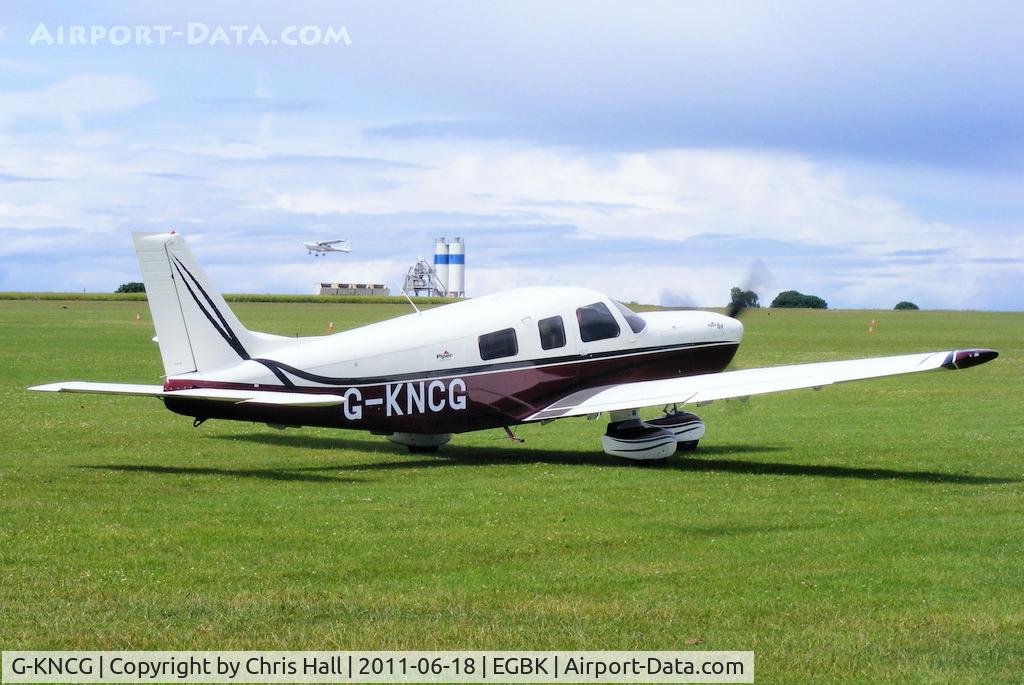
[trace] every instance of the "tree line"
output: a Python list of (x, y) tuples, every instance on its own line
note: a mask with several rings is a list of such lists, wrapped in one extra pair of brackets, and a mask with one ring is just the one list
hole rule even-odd
[[(795, 290), (788, 290), (779, 293), (771, 302), (769, 308), (797, 308), (828, 309), (828, 304), (824, 299), (816, 295), (804, 294)], [(760, 308), (759, 296), (752, 290), (734, 287), (731, 290), (729, 308), (736, 310), (747, 308)], [(893, 309), (898, 310), (918, 310), (918, 306), (912, 302), (906, 301), (901, 301)]]

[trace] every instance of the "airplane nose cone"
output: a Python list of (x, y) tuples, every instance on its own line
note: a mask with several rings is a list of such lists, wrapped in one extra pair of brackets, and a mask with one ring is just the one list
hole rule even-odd
[(743, 324), (737, 319), (719, 314), (709, 313), (710, 319), (707, 325), (713, 330), (717, 328), (714, 337), (717, 339), (738, 342), (741, 340), (743, 333)]
[(742, 322), (735, 318), (729, 317), (722, 317), (725, 321), (727, 337), (732, 340), (739, 341), (742, 339), (744, 328)]

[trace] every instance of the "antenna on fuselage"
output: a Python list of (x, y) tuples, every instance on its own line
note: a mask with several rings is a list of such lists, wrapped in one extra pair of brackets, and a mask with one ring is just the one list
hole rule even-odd
[(402, 292), (406, 298), (409, 303), (417, 314), (420, 314), (421, 312), (408, 294), (408, 293), (403, 287)]

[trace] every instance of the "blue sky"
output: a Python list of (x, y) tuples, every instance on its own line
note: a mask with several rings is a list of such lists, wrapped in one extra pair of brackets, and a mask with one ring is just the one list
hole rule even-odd
[[(367, 2), (213, 3), (184, 0), (174, 3), (10, 2), (0, 9), (0, 290), (108, 291), (138, 275), (129, 243), (131, 230), (179, 230), (225, 292), (311, 292), (320, 280), (386, 281), (396, 287), (409, 264), (430, 252), (433, 236), (465, 236), (469, 295), (534, 283), (591, 285), (626, 300), (720, 306), (758, 258), (772, 275), (757, 284), (763, 299), (790, 288), (820, 295), (836, 307), (888, 307), (905, 298), (928, 308), (1023, 309), (1018, 293), (1024, 286), (1024, 9), (1020, 3), (817, 3), (623, 2), (409, 3)], [(351, 239), (354, 252), (313, 261), (297, 243), (336, 236)], [(344, 28), (348, 40), (329, 45), (282, 45), (287, 27), (312, 33)], [(99, 27), (110, 35), (84, 45), (57, 44), (58, 30)], [(138, 29), (164, 26), (185, 33), (162, 44), (134, 45)], [(190, 24), (198, 34), (223, 27), (230, 44), (187, 40)], [(113, 27), (127, 27), (134, 39), (115, 46)], [(260, 45), (255, 27), (278, 45)]]

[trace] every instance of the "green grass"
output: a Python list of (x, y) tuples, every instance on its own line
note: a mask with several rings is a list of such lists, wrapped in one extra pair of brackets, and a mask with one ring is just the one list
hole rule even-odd
[[(756, 651), (758, 682), (1020, 682), (1024, 651), (1024, 478), (1020, 389), (1024, 360), (1024, 315), (1001, 313), (797, 311), (750, 311), (737, 367), (982, 346), (1000, 350), (1000, 360), (966, 372), (940, 372), (718, 403), (699, 409), (709, 433), (696, 454), (658, 469), (624, 465), (599, 452), (604, 423), (572, 420), (518, 429), (527, 444), (511, 446), (498, 430), (459, 436), (437, 456), (414, 455), (368, 434), (312, 429), (276, 431), (263, 426), (211, 421), (198, 429), (154, 400), (26, 393), (28, 385), (65, 379), (159, 383), (161, 368), (144, 302), (0, 301), (0, 429), (0, 649), (696, 649)], [(401, 305), (239, 304), (235, 311), (252, 328), (288, 335), (323, 334), (330, 318), (339, 329), (407, 312)], [(865, 334), (873, 317), (878, 333)]]

